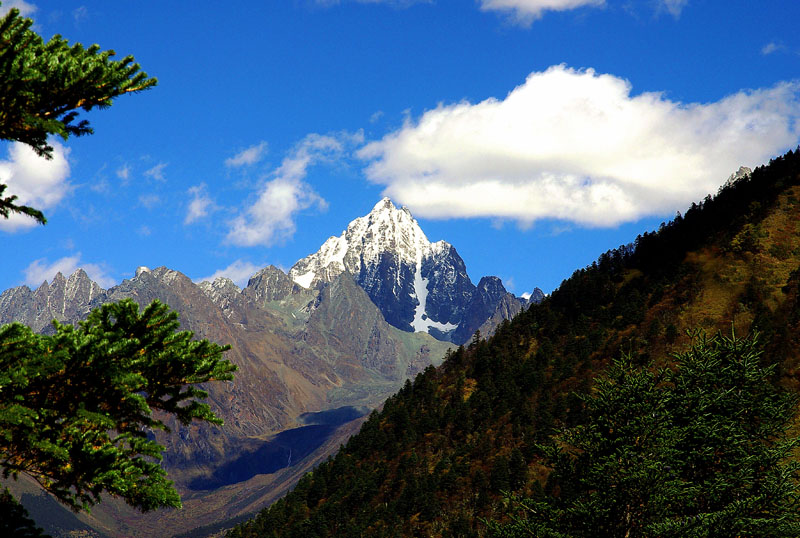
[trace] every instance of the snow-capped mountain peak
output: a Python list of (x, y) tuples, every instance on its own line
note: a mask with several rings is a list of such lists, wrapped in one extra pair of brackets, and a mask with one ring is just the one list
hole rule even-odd
[(309, 288), (321, 282), (329, 282), (344, 271), (357, 274), (363, 265), (370, 266), (379, 263), (381, 256), (387, 253), (394, 255), (399, 262), (416, 265), (424, 258), (437, 251), (442, 251), (448, 245), (442, 241), (436, 244), (430, 242), (408, 209), (404, 207), (397, 208), (389, 198), (382, 198), (367, 215), (357, 218), (350, 223), (345, 231), (338, 237), (330, 237), (317, 252), (297, 262), (289, 274), (293, 281), (302, 286)]
[(368, 214), (352, 221), (339, 237), (330, 237), (317, 252), (297, 262), (289, 272), (290, 278), (302, 287), (312, 288), (331, 281), (344, 272), (349, 272), (380, 309), (389, 323), (404, 330), (430, 332), (443, 336), (454, 330), (459, 323), (464, 306), (469, 300), (475, 288), (469, 279), (463, 262), (453, 247), (445, 241), (431, 243), (408, 208), (395, 206), (389, 198), (382, 198)]
[(521, 309), (524, 303), (507, 292), (498, 278), (486, 280), (477, 290), (467, 274), (465, 264), (453, 246), (444, 241), (430, 242), (408, 208), (395, 206), (389, 198), (383, 198), (364, 216), (354, 219), (341, 234), (325, 241), (318, 251), (297, 262), (289, 272), (289, 277), (295, 284), (307, 288), (319, 288), (333, 281), (344, 272), (349, 273), (380, 310), (387, 322), (401, 330), (430, 333), (437, 338), (462, 343), (470, 338), (476, 329), (483, 327), (488, 318), (509, 317)]

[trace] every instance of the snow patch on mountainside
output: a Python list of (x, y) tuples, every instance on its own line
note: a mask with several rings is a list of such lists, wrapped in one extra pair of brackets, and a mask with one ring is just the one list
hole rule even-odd
[(294, 276), (293, 280), (302, 287), (309, 288), (311, 287), (311, 283), (315, 277), (315, 271), (310, 271), (302, 275)]
[(428, 279), (422, 276), (422, 258), (420, 255), (417, 260), (414, 281), (414, 294), (418, 302), (411, 325), (415, 332), (429, 332), (430, 328), (436, 328), (443, 332), (447, 332), (456, 329), (458, 325), (437, 322), (426, 316), (426, 308), (428, 292)]

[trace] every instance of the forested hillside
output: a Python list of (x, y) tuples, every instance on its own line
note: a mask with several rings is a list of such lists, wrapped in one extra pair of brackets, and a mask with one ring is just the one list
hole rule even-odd
[(228, 536), (480, 536), (487, 520), (506, 518), (502, 490), (528, 495), (544, 487), (547, 472), (536, 446), (558, 429), (582, 422), (585, 412), (580, 393), (586, 393), (613, 358), (629, 353), (634, 364), (663, 363), (689, 343), (686, 329), (746, 333), (757, 327), (765, 344), (764, 363), (777, 365), (775, 383), (798, 390), (800, 364), (800, 151), (791, 152), (720, 190), (653, 232), (638, 236), (633, 243), (602, 254), (595, 264), (577, 271), (541, 303), (503, 324), (489, 341), (478, 339), (448, 355), (440, 369), (430, 367), (386, 402), (382, 411), (374, 414), (338, 454), (301, 480), (294, 491), (252, 520), (231, 531)]

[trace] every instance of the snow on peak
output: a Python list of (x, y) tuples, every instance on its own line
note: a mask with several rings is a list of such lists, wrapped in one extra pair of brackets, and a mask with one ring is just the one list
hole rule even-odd
[(373, 208), (371, 213), (380, 212), (384, 210), (389, 210), (394, 209), (394, 205), (389, 197), (383, 197)]
[(330, 281), (344, 271), (357, 274), (365, 267), (373, 266), (379, 262), (382, 253), (389, 252), (396, 256), (399, 262), (416, 265), (420, 259), (441, 253), (448, 245), (443, 240), (432, 245), (408, 209), (404, 207), (398, 209), (388, 197), (383, 197), (367, 215), (357, 218), (350, 223), (340, 236), (329, 238), (317, 252), (297, 262), (288, 273), (293, 281), (304, 287), (311, 287), (319, 281)]
[(752, 170), (748, 167), (744, 166), (740, 166), (738, 170), (730, 175), (725, 182), (724, 186), (729, 186), (737, 181), (745, 178), (752, 174)]
[(355, 239), (363, 245), (365, 258), (369, 260), (375, 259), (382, 251), (392, 251), (399, 255), (402, 260), (413, 263), (417, 260), (417, 252), (429, 250), (430, 242), (408, 209), (395, 207), (389, 198), (383, 198), (368, 215), (358, 218), (351, 222), (343, 235), (351, 245)]

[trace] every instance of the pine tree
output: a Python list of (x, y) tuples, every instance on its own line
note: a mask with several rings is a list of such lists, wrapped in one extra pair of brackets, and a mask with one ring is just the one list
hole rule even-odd
[(516, 500), (521, 515), (508, 525), (491, 524), (493, 536), (584, 537), (794, 537), (800, 535), (800, 513), (798, 509), (798, 463), (791, 457), (800, 440), (785, 433), (796, 414), (798, 396), (775, 388), (770, 382), (774, 368), (762, 366), (756, 337), (742, 339), (699, 335), (690, 350), (676, 356), (675, 369), (634, 368), (627, 358), (616, 362), (605, 377), (597, 380), (594, 393), (585, 398), (588, 422), (564, 432), (543, 451), (552, 470), (547, 487), (549, 495)]
[[(3, 478), (29, 475), (51, 494), (74, 510), (89, 509), (105, 491), (144, 511), (162, 507), (180, 507), (180, 497), (159, 464), (164, 447), (152, 439), (154, 430), (168, 430), (164, 419), (172, 418), (185, 425), (195, 419), (221, 425), (222, 421), (202, 401), (208, 394), (194, 385), (216, 380), (231, 380), (235, 366), (221, 356), (229, 347), (192, 339), (190, 331), (178, 332), (177, 314), (156, 300), (140, 313), (138, 305), (129, 299), (94, 310), (78, 327), (54, 323), (54, 335), (39, 335), (17, 322), (0, 328), (0, 466)], [(0, 20), (0, 139), (28, 144), (39, 155), (50, 159), (53, 149), (46, 141), (50, 134), (65, 138), (93, 133), (87, 120), (78, 118), (79, 112), (108, 107), (117, 96), (152, 88), (157, 81), (143, 73), (130, 55), (116, 62), (114, 50), (100, 51), (100, 46), (71, 45), (58, 34), (46, 42), (30, 28), (33, 23), (13, 9)], [(41, 535), (6, 489), (0, 496), (0, 528), (14, 535)], [(17, 196), (4, 194), (7, 186), (0, 183), (0, 218), (8, 218), (11, 213), (26, 214), (44, 225), (45, 217), (38, 209), (16, 204)]]
[[(0, 464), (4, 478), (24, 473), (34, 478), (42, 487), (76, 511), (97, 503), (103, 490), (142, 510), (180, 506), (180, 498), (159, 463), (164, 448), (152, 439), (152, 431), (168, 429), (163, 419), (169, 415), (186, 425), (194, 419), (221, 424), (207, 404), (199, 401), (208, 394), (193, 385), (214, 380), (230, 380), (235, 366), (220, 356), (227, 348), (209, 342), (192, 340), (192, 332), (178, 330), (177, 315), (157, 300), (140, 313), (138, 305), (129, 299), (97, 308), (77, 328), (54, 322), (55, 335), (40, 335), (18, 322), (0, 328)], [(153, 417), (153, 410), (160, 411), (159, 418)]]
[[(130, 55), (114, 61), (114, 50), (101, 51), (99, 45), (84, 46), (79, 43), (72, 45), (58, 34), (46, 42), (30, 28), (34, 21), (20, 16), (18, 9), (11, 9), (0, 21), (0, 140), (16, 141), (29, 145), (40, 156), (51, 157), (53, 149), (47, 142), (48, 135), (56, 135), (66, 140), (70, 135), (79, 136), (93, 133), (87, 119), (79, 119), (80, 110), (87, 112), (95, 108), (105, 108), (112, 105), (114, 99), (123, 94), (143, 91), (156, 85), (156, 79), (148, 77)], [(44, 215), (36, 209), (15, 204), (16, 196), (3, 195), (6, 185), (0, 184), (0, 217), (8, 217), (10, 213), (26, 214), (41, 223), (45, 222)]]

